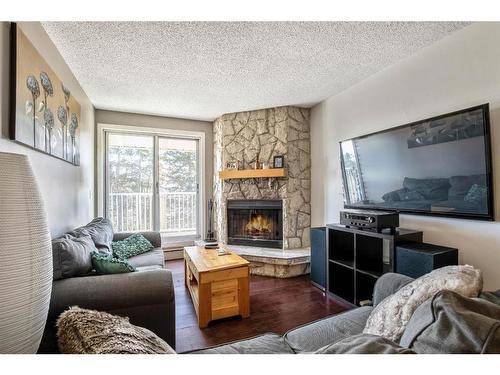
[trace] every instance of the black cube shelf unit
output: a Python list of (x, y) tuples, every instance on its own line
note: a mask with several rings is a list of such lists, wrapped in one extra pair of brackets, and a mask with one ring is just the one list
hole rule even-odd
[(394, 260), (394, 250), (398, 245), (409, 242), (422, 242), (423, 232), (405, 229), (398, 229), (392, 233), (388, 229), (380, 232), (348, 228), (339, 224), (327, 224), (327, 291), (353, 304), (358, 305), (365, 300), (372, 300), (373, 287), (377, 279), (383, 274), (389, 272), (394, 272), (395, 267)]

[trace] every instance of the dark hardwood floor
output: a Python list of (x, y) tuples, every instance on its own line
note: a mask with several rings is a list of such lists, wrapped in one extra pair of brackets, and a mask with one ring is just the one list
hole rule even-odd
[(314, 287), (310, 283), (308, 275), (287, 279), (281, 279), (259, 276), (251, 276), (250, 287), (250, 304), (251, 314), (249, 318), (243, 319), (237, 317), (211, 322), (207, 328), (202, 329), (198, 327), (195, 311), (189, 293), (184, 284), (184, 271), (183, 260), (175, 260), (166, 262), (166, 267), (173, 272), (176, 302), (176, 352), (182, 352), (204, 348), (269, 332), (281, 334), (294, 327), (331, 315), (347, 310), (349, 306), (343, 302), (330, 297), (326, 297), (322, 291)]

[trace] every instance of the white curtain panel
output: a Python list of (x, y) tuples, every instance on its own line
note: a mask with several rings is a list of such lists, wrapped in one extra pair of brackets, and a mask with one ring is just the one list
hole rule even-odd
[(44, 205), (32, 170), (27, 156), (9, 153), (0, 153), (0, 353), (36, 353), (42, 336), (47, 316), (52, 286), (52, 259), (51, 240)]

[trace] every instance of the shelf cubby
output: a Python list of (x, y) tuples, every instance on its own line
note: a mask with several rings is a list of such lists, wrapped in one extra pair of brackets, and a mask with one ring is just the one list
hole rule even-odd
[(356, 304), (360, 305), (358, 304), (362, 301), (367, 300), (373, 301), (373, 288), (377, 279), (377, 278), (362, 272), (356, 270), (355, 278), (356, 276)]
[(358, 234), (356, 237), (356, 268), (364, 271), (371, 272), (375, 274), (383, 274), (383, 251), (384, 253), (383, 243), (384, 239), (375, 237)]
[(329, 259), (335, 261), (344, 262), (352, 266), (354, 262), (354, 234), (346, 232), (336, 231), (329, 231), (329, 235), (328, 242), (332, 246), (329, 246)]
[(332, 287), (330, 290), (330, 292), (348, 301), (353, 300), (354, 296), (354, 286), (353, 282), (345, 282), (343, 281), (350, 280), (354, 281), (354, 270), (348, 267), (343, 266), (337, 263), (329, 262), (328, 269), (329, 283)]

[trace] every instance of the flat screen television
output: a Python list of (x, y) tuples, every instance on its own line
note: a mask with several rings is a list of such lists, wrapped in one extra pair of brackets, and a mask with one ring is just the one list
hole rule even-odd
[(403, 213), (424, 214), (486, 220), (494, 220), (491, 162), (491, 145), (489, 123), (489, 105), (485, 104), (474, 107), (404, 125), (394, 128), (340, 142), (345, 204), (345, 208), (390, 210)]

